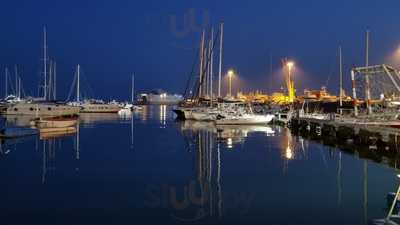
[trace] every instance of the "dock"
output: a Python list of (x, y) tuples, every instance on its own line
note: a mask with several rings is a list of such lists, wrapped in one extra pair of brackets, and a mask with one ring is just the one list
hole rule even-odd
[(369, 149), (394, 153), (398, 153), (400, 148), (400, 129), (387, 125), (383, 125), (378, 122), (363, 123), (353, 117), (347, 117), (339, 118), (334, 115), (325, 116), (327, 115), (319, 117), (315, 116), (292, 117), (291, 119), (290, 126), (293, 131), (303, 135), (309, 136), (315, 139), (323, 139), (326, 141), (334, 143), (344, 143), (344, 142), (362, 146), (368, 146)]

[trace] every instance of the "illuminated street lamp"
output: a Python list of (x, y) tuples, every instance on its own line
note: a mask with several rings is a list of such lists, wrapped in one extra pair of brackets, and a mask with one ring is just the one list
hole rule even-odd
[(232, 77), (234, 76), (234, 72), (232, 69), (228, 71), (229, 85), (229, 96), (232, 96)]
[(287, 60), (286, 65), (288, 71), (287, 84), (288, 92), (289, 102), (291, 103), (293, 102), (295, 97), (294, 88), (294, 83), (292, 77), (293, 76), (292, 72), (294, 69), (295, 64), (294, 63), (293, 61), (288, 61)]

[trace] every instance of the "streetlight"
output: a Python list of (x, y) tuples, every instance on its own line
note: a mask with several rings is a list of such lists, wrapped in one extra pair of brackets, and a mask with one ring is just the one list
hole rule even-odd
[(232, 69), (228, 71), (229, 85), (229, 95), (231, 98), (232, 94), (232, 78), (234, 74), (234, 72)]
[(292, 70), (293, 70), (295, 65), (293, 61), (287, 61), (286, 66), (288, 70), (288, 76), (287, 80), (288, 92), (289, 101), (291, 104), (294, 100), (294, 83), (292, 79)]

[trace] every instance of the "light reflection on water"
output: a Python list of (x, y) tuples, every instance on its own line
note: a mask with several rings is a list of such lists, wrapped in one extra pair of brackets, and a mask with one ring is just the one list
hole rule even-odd
[[(230, 224), (234, 222), (241, 224), (368, 224), (374, 219), (384, 217), (387, 209), (386, 194), (396, 189), (395, 170), (385, 166), (294, 135), (287, 128), (268, 126), (216, 126), (212, 123), (190, 121), (176, 122), (169, 106), (145, 106), (142, 110), (122, 115), (114, 114), (86, 114), (81, 116), (76, 132), (48, 137), (32, 136), (19, 139), (2, 141), (0, 152), (0, 178), (3, 184), (0, 189), (5, 195), (0, 205), (2, 220), (15, 222), (15, 215), (26, 215), (19, 220), (30, 223), (52, 224), (52, 220), (45, 218), (49, 211), (54, 212), (56, 219), (85, 225), (87, 215), (96, 215), (95, 224), (123, 224), (127, 222), (145, 224), (170, 223)], [(10, 117), (7, 123), (22, 125), (30, 120)], [(72, 213), (78, 220), (69, 218)]]

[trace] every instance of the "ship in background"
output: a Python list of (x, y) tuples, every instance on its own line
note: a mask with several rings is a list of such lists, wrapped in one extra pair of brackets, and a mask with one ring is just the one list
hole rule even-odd
[(174, 94), (168, 94), (167, 92), (160, 90), (155, 90), (148, 93), (143, 93), (139, 94), (138, 99), (138, 103), (141, 104), (146, 104), (165, 105), (175, 105), (182, 101), (183, 100), (183, 96), (182, 95)]

